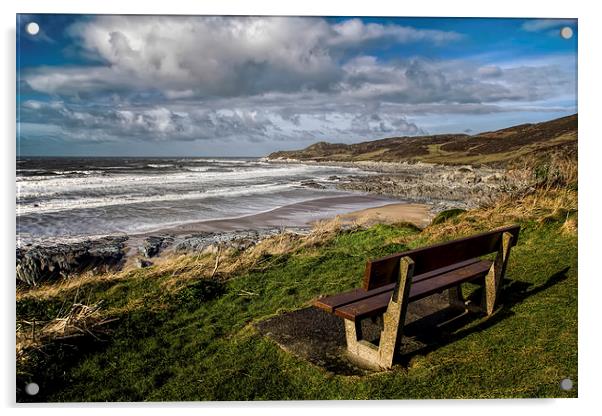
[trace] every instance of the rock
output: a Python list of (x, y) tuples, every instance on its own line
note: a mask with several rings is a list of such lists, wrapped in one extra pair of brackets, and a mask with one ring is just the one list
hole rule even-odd
[(142, 268), (144, 268), (152, 266), (153, 264), (152, 262), (141, 258), (137, 258), (139, 259), (136, 259), (136, 263), (137, 267)]
[(505, 193), (519, 191), (526, 189), (531, 185), (530, 179), (517, 174), (512, 174), (504, 170), (487, 167), (467, 167), (439, 166), (420, 164), (408, 164), (402, 163), (395, 166), (396, 171), (380, 169), (382, 173), (368, 176), (349, 176), (337, 183), (337, 189), (360, 191), (396, 197), (400, 197), (409, 202), (436, 204), (440, 203), (450, 208), (474, 208)]
[(179, 241), (175, 243), (173, 249), (177, 252), (181, 253), (188, 252), (199, 252), (208, 244), (207, 239), (214, 233), (203, 233), (185, 237)]
[(245, 230), (214, 233), (209, 232), (187, 236), (174, 243), (173, 250), (179, 253), (193, 252), (200, 253), (208, 253), (215, 254), (220, 246), (223, 249), (233, 249), (239, 251), (243, 251), (255, 245), (260, 241), (268, 237), (279, 234), (284, 231), (296, 233), (302, 233), (306, 232), (306, 227), (297, 227), (284, 230), (277, 228), (257, 230)]
[(157, 255), (163, 250), (173, 243), (174, 240), (173, 237), (167, 236), (149, 236), (144, 240), (143, 245), (138, 248), (139, 251), (144, 257), (149, 258), (153, 257)]
[(502, 179), (500, 175), (498, 174), (493, 174), (491, 175), (490, 175), (483, 177), (483, 181), (487, 183), (499, 183)]
[(301, 186), (303, 186), (316, 189), (325, 189), (325, 186), (313, 180), (307, 180), (301, 182)]
[(43, 281), (51, 281), (89, 271), (95, 273), (99, 273), (120, 270), (123, 265), (125, 257), (124, 247), (128, 236), (107, 237), (96, 240), (89, 240), (68, 244), (58, 244), (50, 246), (44, 246), (38, 245), (25, 248), (16, 248), (16, 276), (18, 281), (31, 285), (35, 285)]

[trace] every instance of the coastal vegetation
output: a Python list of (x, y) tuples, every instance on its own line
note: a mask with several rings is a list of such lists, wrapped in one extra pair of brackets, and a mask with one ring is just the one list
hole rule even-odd
[[(147, 268), (126, 267), (123, 271), (81, 275), (33, 286), (20, 284), (17, 289), (17, 401), (112, 401), (457, 398), (527, 397), (577, 397), (577, 155), (564, 147), (521, 161), (532, 179), (532, 185), (518, 193), (508, 194), (478, 208), (441, 214), (424, 230), (405, 223), (375, 225), (368, 228), (342, 224), (337, 219), (317, 223), (309, 235), (281, 233), (242, 250), (218, 247), (212, 251), (163, 257)], [(271, 317), (307, 306), (320, 294), (335, 293), (358, 286), (365, 260), (514, 223), (521, 224), (521, 237), (510, 258), (500, 310), (488, 318), (478, 318), (448, 335), (448, 341), (427, 353), (413, 356), (407, 366), (398, 365), (391, 371), (364, 376), (334, 375), (284, 350), (257, 331), (255, 324)], [(28, 397), (22, 387), (29, 382), (40, 384), (40, 394)], [(575, 385), (571, 391), (560, 390), (559, 382), (569, 377)]]

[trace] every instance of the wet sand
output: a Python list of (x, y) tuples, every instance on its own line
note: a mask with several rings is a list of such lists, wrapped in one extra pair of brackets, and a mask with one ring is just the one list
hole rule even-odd
[(219, 232), (284, 227), (305, 227), (318, 220), (333, 218), (337, 216), (344, 222), (356, 222), (362, 225), (368, 225), (379, 222), (393, 223), (398, 222), (409, 222), (421, 227), (428, 225), (433, 215), (428, 205), (403, 203), (390, 198), (370, 195), (354, 195), (316, 199), (289, 205), (265, 212), (241, 217), (224, 219), (202, 221), (184, 224), (143, 234), (168, 234), (173, 235), (192, 234), (196, 232)]

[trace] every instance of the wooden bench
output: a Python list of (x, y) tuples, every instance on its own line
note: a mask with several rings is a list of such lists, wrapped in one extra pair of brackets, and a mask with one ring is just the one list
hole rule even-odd
[[(515, 225), (476, 235), (367, 261), (363, 281), (362, 287), (346, 292), (314, 300), (314, 306), (344, 319), (346, 333), (347, 347), (350, 353), (383, 368), (391, 368), (394, 354), (399, 347), (408, 303), (448, 289), (450, 305), (467, 308), (461, 292), (461, 284), (467, 282), (479, 283), (484, 286), (483, 297), (480, 310), (489, 315), (493, 312), (511, 249), (517, 243), (520, 227)], [(361, 325), (362, 319), (382, 317), (382, 329), (378, 346), (362, 338)], [(480, 257), (494, 252), (498, 253), (493, 261), (480, 259)]]

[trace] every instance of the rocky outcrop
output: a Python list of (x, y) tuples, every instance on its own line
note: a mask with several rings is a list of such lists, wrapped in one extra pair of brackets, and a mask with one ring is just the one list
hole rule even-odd
[(528, 177), (524, 171), (509, 171), (483, 167), (479, 168), (467, 166), (459, 167), (423, 164), (403, 164), (398, 164), (393, 174), (390, 170), (383, 174), (363, 176), (349, 176), (337, 184), (337, 189), (359, 191), (402, 198), (410, 202), (420, 202), (440, 205), (442, 209), (450, 207), (461, 208), (474, 208), (490, 202), (504, 194), (520, 191), (528, 188), (532, 183), (532, 178)]
[(165, 235), (159, 236), (150, 236), (145, 239), (142, 244), (138, 249), (141, 255), (147, 258), (155, 257), (162, 251), (171, 245), (174, 241), (173, 237)]
[[(265, 238), (281, 233), (284, 230), (277, 228), (272, 229), (235, 231), (214, 233), (213, 232), (199, 233), (182, 238), (174, 244), (173, 249), (175, 252), (182, 253), (193, 252), (212, 253), (217, 251), (219, 247), (226, 249), (233, 249), (241, 251), (253, 246)], [(300, 227), (286, 228), (287, 232), (304, 233), (308, 232), (307, 228)]]
[(137, 258), (139, 259), (136, 259), (135, 263), (138, 268), (144, 268), (152, 266), (153, 264), (152, 262), (141, 258)]
[(89, 240), (67, 244), (59, 244), (48, 246), (41, 246), (21, 247), (16, 249), (16, 276), (18, 281), (30, 285), (35, 285), (41, 282), (55, 280), (86, 272), (100, 273), (119, 270), (123, 266), (125, 258), (125, 242), (128, 238), (126, 235), (116, 237), (107, 237), (96, 240)]
[(302, 181), (300, 184), (301, 186), (316, 189), (324, 189), (327, 187), (319, 183), (314, 180), (305, 180), (307, 181)]

